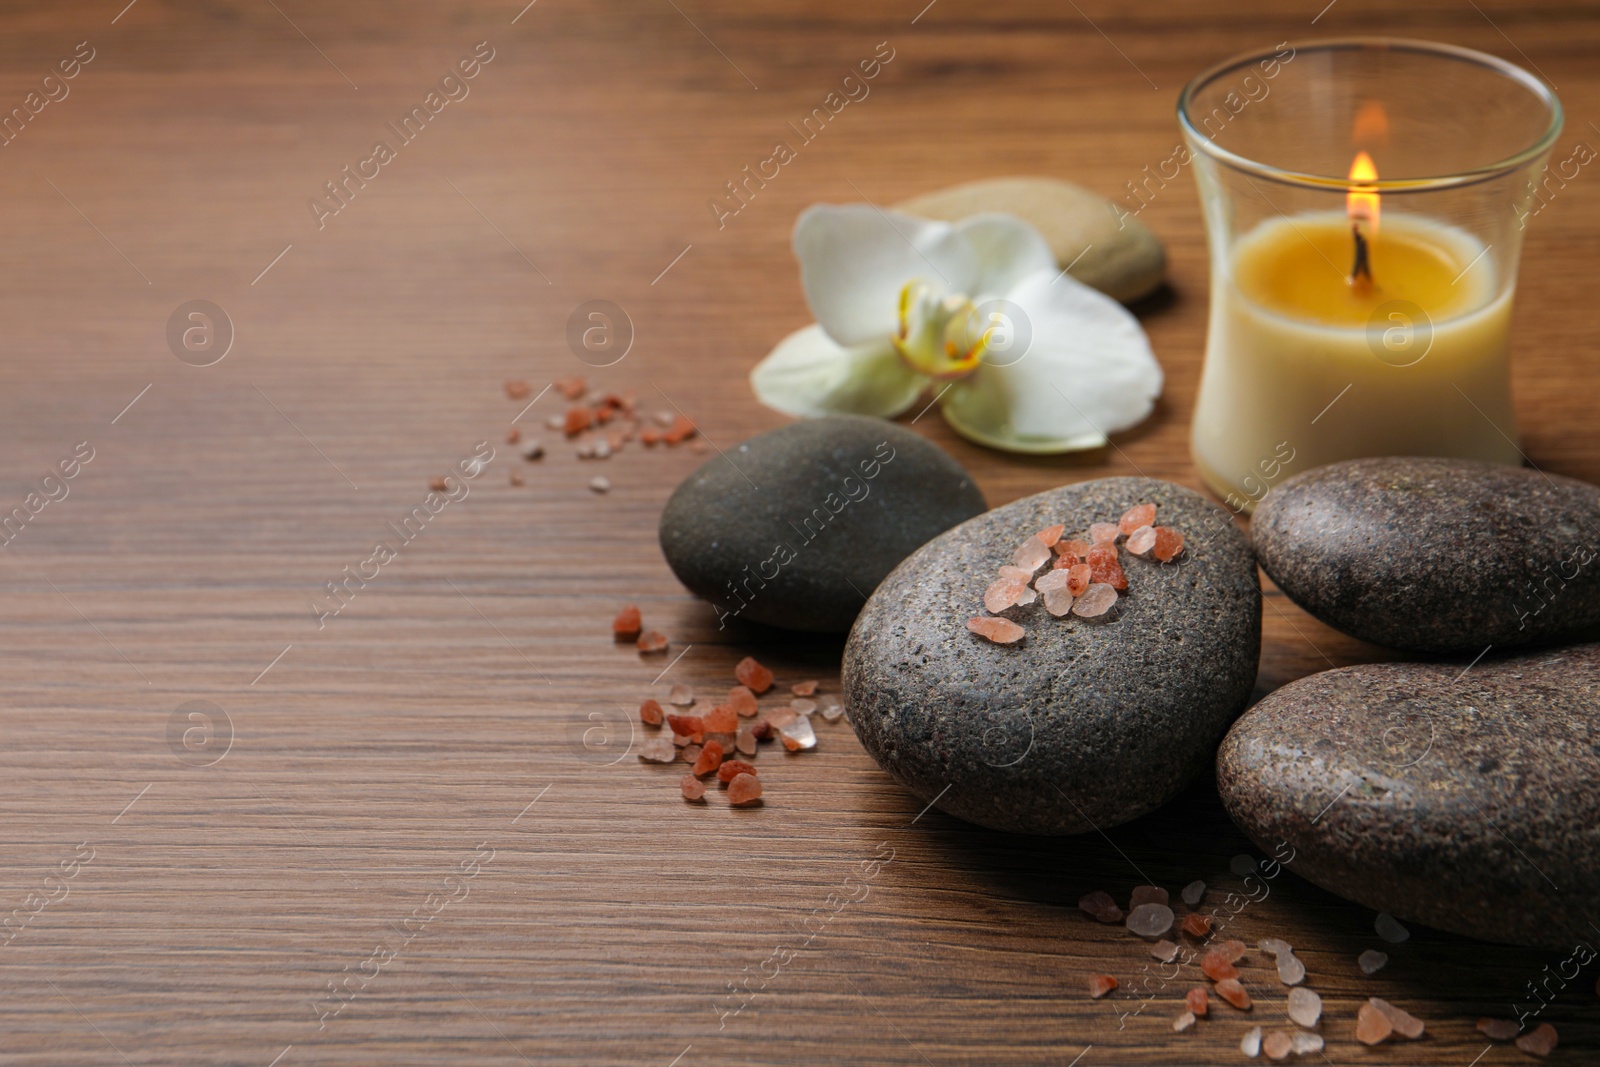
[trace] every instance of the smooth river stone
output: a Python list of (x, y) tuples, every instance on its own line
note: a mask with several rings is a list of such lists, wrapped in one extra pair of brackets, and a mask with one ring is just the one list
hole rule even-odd
[(1463, 460), (1400, 457), (1347, 461), (1307, 471), (1272, 489), (1253, 513), (1252, 535), (1261, 566), (1292, 600), (1329, 625), (1372, 643), (1413, 651), (1473, 653), (1569, 636), (1600, 623), (1600, 487), (1532, 470)]
[(1218, 754), (1218, 788), (1231, 817), (1259, 846), (1283, 854), (1283, 841), (1295, 850), (1287, 867), (1331, 892), (1400, 918), (1487, 940), (1557, 949), (1597, 936), (1587, 921), (1600, 913), (1600, 649), (1592, 643), (1549, 652), (1484, 659), (1463, 673), (1461, 664), (1384, 663), (1331, 670), (1293, 682), (1262, 699), (1233, 725)]
[(971, 182), (922, 195), (897, 205), (898, 209), (921, 217), (953, 222), (984, 212), (1004, 212), (1022, 219), (1041, 233), (1062, 268), (1070, 266), (1071, 276), (1127, 304), (1153, 292), (1162, 282), (1165, 269), (1165, 253), (1162, 243), (1141, 221), (1106, 198), (1073, 183), (1045, 177), (1007, 177)]
[[(1255, 565), (1246, 542), (1226, 512), (1185, 487), (1139, 478), (1113, 478), (1070, 485), (1020, 500), (973, 519), (937, 537), (898, 567), (874, 593), (852, 630), (843, 655), (843, 686), (856, 734), (880, 765), (918, 797), (957, 817), (993, 829), (1043, 835), (1081, 833), (1122, 823), (1162, 805), (1198, 775), (1214, 756), (1215, 744), (1252, 693), (1260, 646), (1261, 597)], [(966, 619), (983, 613), (982, 593), (1022, 539), (1048, 525), (1065, 524), (1069, 537), (1145, 501), (1158, 504), (1158, 521), (1184, 531), (1185, 552), (1169, 565), (1122, 555), (1129, 589), (1101, 619), (1052, 618), (1040, 602), (1004, 612), (1029, 631), (1016, 645), (998, 646), (966, 631)]]
[(804, 420), (755, 437), (706, 461), (673, 492), (660, 518), (659, 539), (667, 562), (683, 584), (715, 606), (722, 626), (735, 618), (802, 631), (843, 632), (849, 628), (866, 597), (897, 564), (929, 538), (985, 510), (985, 500), (966, 471), (938, 447), (912, 431), (878, 418), (832, 416)]

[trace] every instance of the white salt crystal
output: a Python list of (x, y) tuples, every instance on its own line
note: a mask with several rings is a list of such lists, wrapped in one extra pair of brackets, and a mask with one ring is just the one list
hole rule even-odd
[(1322, 1011), (1322, 999), (1318, 993), (1303, 987), (1292, 988), (1288, 995), (1287, 1012), (1290, 1018), (1298, 1025), (1309, 1029), (1316, 1026)]
[(1389, 959), (1388, 955), (1380, 950), (1369, 949), (1362, 952), (1358, 958), (1358, 964), (1363, 973), (1370, 976), (1383, 968), (1387, 963)]
[(1377, 934), (1386, 941), (1397, 944), (1406, 941), (1410, 935), (1408, 929), (1404, 926), (1389, 913), (1380, 913), (1376, 916), (1374, 927)]
[(1139, 936), (1149, 938), (1156, 938), (1168, 932), (1172, 927), (1174, 915), (1170, 907), (1162, 904), (1150, 903), (1140, 905), (1131, 911), (1126, 921), (1127, 929)]
[(1181, 897), (1184, 903), (1191, 907), (1198, 905), (1203, 897), (1207, 884), (1202, 880), (1196, 880), (1185, 886), (1181, 893)]
[(1262, 1028), (1257, 1026), (1246, 1032), (1240, 1043), (1240, 1050), (1247, 1057), (1254, 1058), (1260, 1054), (1262, 1039)]

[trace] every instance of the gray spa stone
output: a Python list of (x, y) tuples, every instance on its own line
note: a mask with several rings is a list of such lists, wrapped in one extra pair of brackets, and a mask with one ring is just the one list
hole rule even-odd
[(1477, 652), (1569, 636), (1600, 623), (1600, 488), (1573, 479), (1527, 469), (1463, 460), (1393, 457), (1342, 462), (1301, 473), (1271, 490), (1254, 512), (1251, 530), (1260, 565), (1292, 600), (1329, 625), (1375, 644), (1421, 652)]
[(1003, 177), (966, 183), (919, 196), (897, 205), (897, 209), (922, 217), (954, 222), (979, 213), (1004, 212), (1022, 219), (1042, 234), (1062, 268), (1070, 267), (1071, 276), (1126, 304), (1147, 295), (1161, 285), (1166, 264), (1164, 246), (1152, 231), (1124, 208), (1082, 186), (1050, 177)]
[[(844, 653), (843, 686), (855, 731), (876, 762), (920, 798), (959, 818), (995, 829), (1036, 834), (1067, 834), (1107, 828), (1154, 809), (1177, 793), (1209, 764), (1217, 742), (1252, 693), (1260, 647), (1261, 595), (1250, 548), (1225, 511), (1186, 488), (1140, 478), (1112, 478), (1071, 485), (1014, 502), (964, 523), (930, 542), (899, 566), (875, 592), (853, 628)], [(1029, 631), (1017, 645), (995, 645), (965, 630), (966, 619), (983, 614), (982, 593), (1022, 539), (1047, 526), (1065, 523), (1069, 538), (1146, 501), (1158, 505), (1157, 523), (1177, 527), (1186, 536), (1184, 555), (1166, 565), (1121, 554), (1129, 588), (1103, 619), (1051, 618), (1040, 601), (1003, 613)]]
[(684, 586), (714, 604), (722, 624), (736, 618), (802, 631), (842, 632), (848, 629), (866, 598), (897, 563), (934, 535), (984, 510), (985, 501), (967, 472), (940, 448), (911, 431), (879, 418), (832, 416), (798, 422), (755, 437), (706, 461), (672, 493), (659, 522), (659, 539), (667, 561)]
[(1561, 950), (1597, 936), (1587, 922), (1600, 914), (1600, 644), (1536, 653), (1450, 664), (1382, 663), (1331, 670), (1293, 682), (1260, 701), (1237, 721), (1221, 746), (1217, 764), (1219, 792), (1233, 820), (1264, 850), (1290, 858), (1288, 868), (1331, 892), (1403, 919), (1486, 940)]

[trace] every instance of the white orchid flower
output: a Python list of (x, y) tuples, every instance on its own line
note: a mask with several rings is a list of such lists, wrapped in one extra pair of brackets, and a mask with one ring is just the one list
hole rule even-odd
[(984, 214), (951, 224), (861, 205), (812, 205), (797, 220), (793, 240), (807, 300), (817, 322), (784, 338), (751, 373), (751, 386), (764, 405), (804, 418), (845, 412), (891, 418), (911, 408), (931, 380), (944, 382), (936, 400), (955, 431), (978, 443), (1013, 452), (1054, 453), (1102, 446), (1110, 433), (1133, 426), (1150, 414), (1164, 377), (1138, 321), (1116, 301), (1060, 272), (1042, 235), (1010, 214)]

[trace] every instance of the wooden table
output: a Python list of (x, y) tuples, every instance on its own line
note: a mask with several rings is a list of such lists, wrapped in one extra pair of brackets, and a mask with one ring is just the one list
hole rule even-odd
[[(1543, 71), (1570, 109), (1558, 156), (1600, 136), (1592, 6), (1494, 2), (1180, 3), (739, 3), (686, 0), (428, 3), (112, 0), (12, 6), (0, 21), (0, 107), (21, 106), (59, 61), (93, 53), (0, 151), (5, 213), (0, 512), (10, 513), (82, 441), (94, 455), (0, 552), (0, 855), (9, 933), (0, 942), (0, 1064), (1118, 1064), (1231, 1063), (1251, 1022), (1283, 1024), (1281, 990), (1252, 956), (1253, 1019), (1224, 1008), (1187, 1036), (1168, 1029), (1193, 967), (1154, 996), (1087, 999), (1089, 973), (1142, 981), (1143, 944), (1076, 911), (1082, 892), (1204, 879), (1226, 892), (1229, 859), (1249, 848), (1202, 783), (1182, 802), (1109, 834), (1055, 842), (1007, 838), (927, 812), (874, 766), (839, 723), (805, 756), (763, 756), (769, 803), (757, 812), (682, 803), (674, 770), (641, 765), (625, 748), (636, 702), (676, 681), (712, 691), (746, 652), (836, 692), (838, 641), (725, 630), (673, 580), (654, 543), (655, 519), (671, 487), (710, 453), (629, 448), (607, 461), (581, 461), (542, 425), (561, 403), (546, 393), (520, 419), (550, 453), (527, 465), (504, 442), (518, 408), (501, 383), (586, 373), (601, 389), (636, 392), (646, 410), (682, 408), (719, 448), (783, 421), (753, 402), (744, 375), (777, 338), (808, 320), (786, 239), (797, 212), (815, 200), (889, 202), (959, 180), (1010, 173), (1060, 174), (1115, 197), (1178, 143), (1172, 103), (1184, 79), (1224, 54), (1308, 35), (1382, 31), (1478, 46)], [(1417, 931), (1375, 978), (1356, 970), (1373, 915), (1286, 875), (1233, 922), (1239, 937), (1281, 936), (1297, 944), (1328, 1007), (1326, 1063), (1520, 1063), (1472, 1030), (1478, 1014), (1508, 1015), (1556, 958)], [(1528, 453), (1542, 468), (1599, 481), (1592, 256), (1600, 231), (1600, 179), (1583, 170), (1530, 225), (1516, 320), (1516, 386)], [(1026, 460), (966, 445), (931, 415), (915, 425), (973, 471), (992, 505), (1081, 478), (1137, 472), (1195, 485), (1185, 443), (1202, 350), (1206, 275), (1195, 191), (1183, 175), (1141, 214), (1168, 243), (1172, 292), (1142, 310), (1169, 384), (1155, 418), (1100, 453)], [(706, 205), (885, 41), (895, 57), (856, 102), (719, 229)], [(483, 439), (497, 448), (488, 469), (321, 626), (309, 605)], [(1267, 600), (1261, 692), (1311, 671), (1383, 656), (1317, 624), (1274, 593)], [(598, 298), (625, 308), (636, 335), (627, 358), (603, 370), (578, 363), (564, 339), (573, 309)], [(1542, 1011), (1563, 1035), (1556, 1062), (1592, 1062), (1600, 1047), (1591, 967)], [(1427, 1019), (1425, 1042), (1370, 1050), (1352, 1042), (1354, 1008), (1377, 993)], [(220, 306), (235, 335), (220, 363), (168, 349), (168, 319), (194, 299)], [(389, 130), (482, 41), (485, 62), (409, 143)], [(608, 638), (610, 616), (631, 599), (675, 642), (668, 657), (642, 658)], [(346, 201), (336, 215), (307, 206), (338, 178)], [(396, 151), (352, 181), (382, 138)], [(843, 880), (868, 868), (865, 897)]]

